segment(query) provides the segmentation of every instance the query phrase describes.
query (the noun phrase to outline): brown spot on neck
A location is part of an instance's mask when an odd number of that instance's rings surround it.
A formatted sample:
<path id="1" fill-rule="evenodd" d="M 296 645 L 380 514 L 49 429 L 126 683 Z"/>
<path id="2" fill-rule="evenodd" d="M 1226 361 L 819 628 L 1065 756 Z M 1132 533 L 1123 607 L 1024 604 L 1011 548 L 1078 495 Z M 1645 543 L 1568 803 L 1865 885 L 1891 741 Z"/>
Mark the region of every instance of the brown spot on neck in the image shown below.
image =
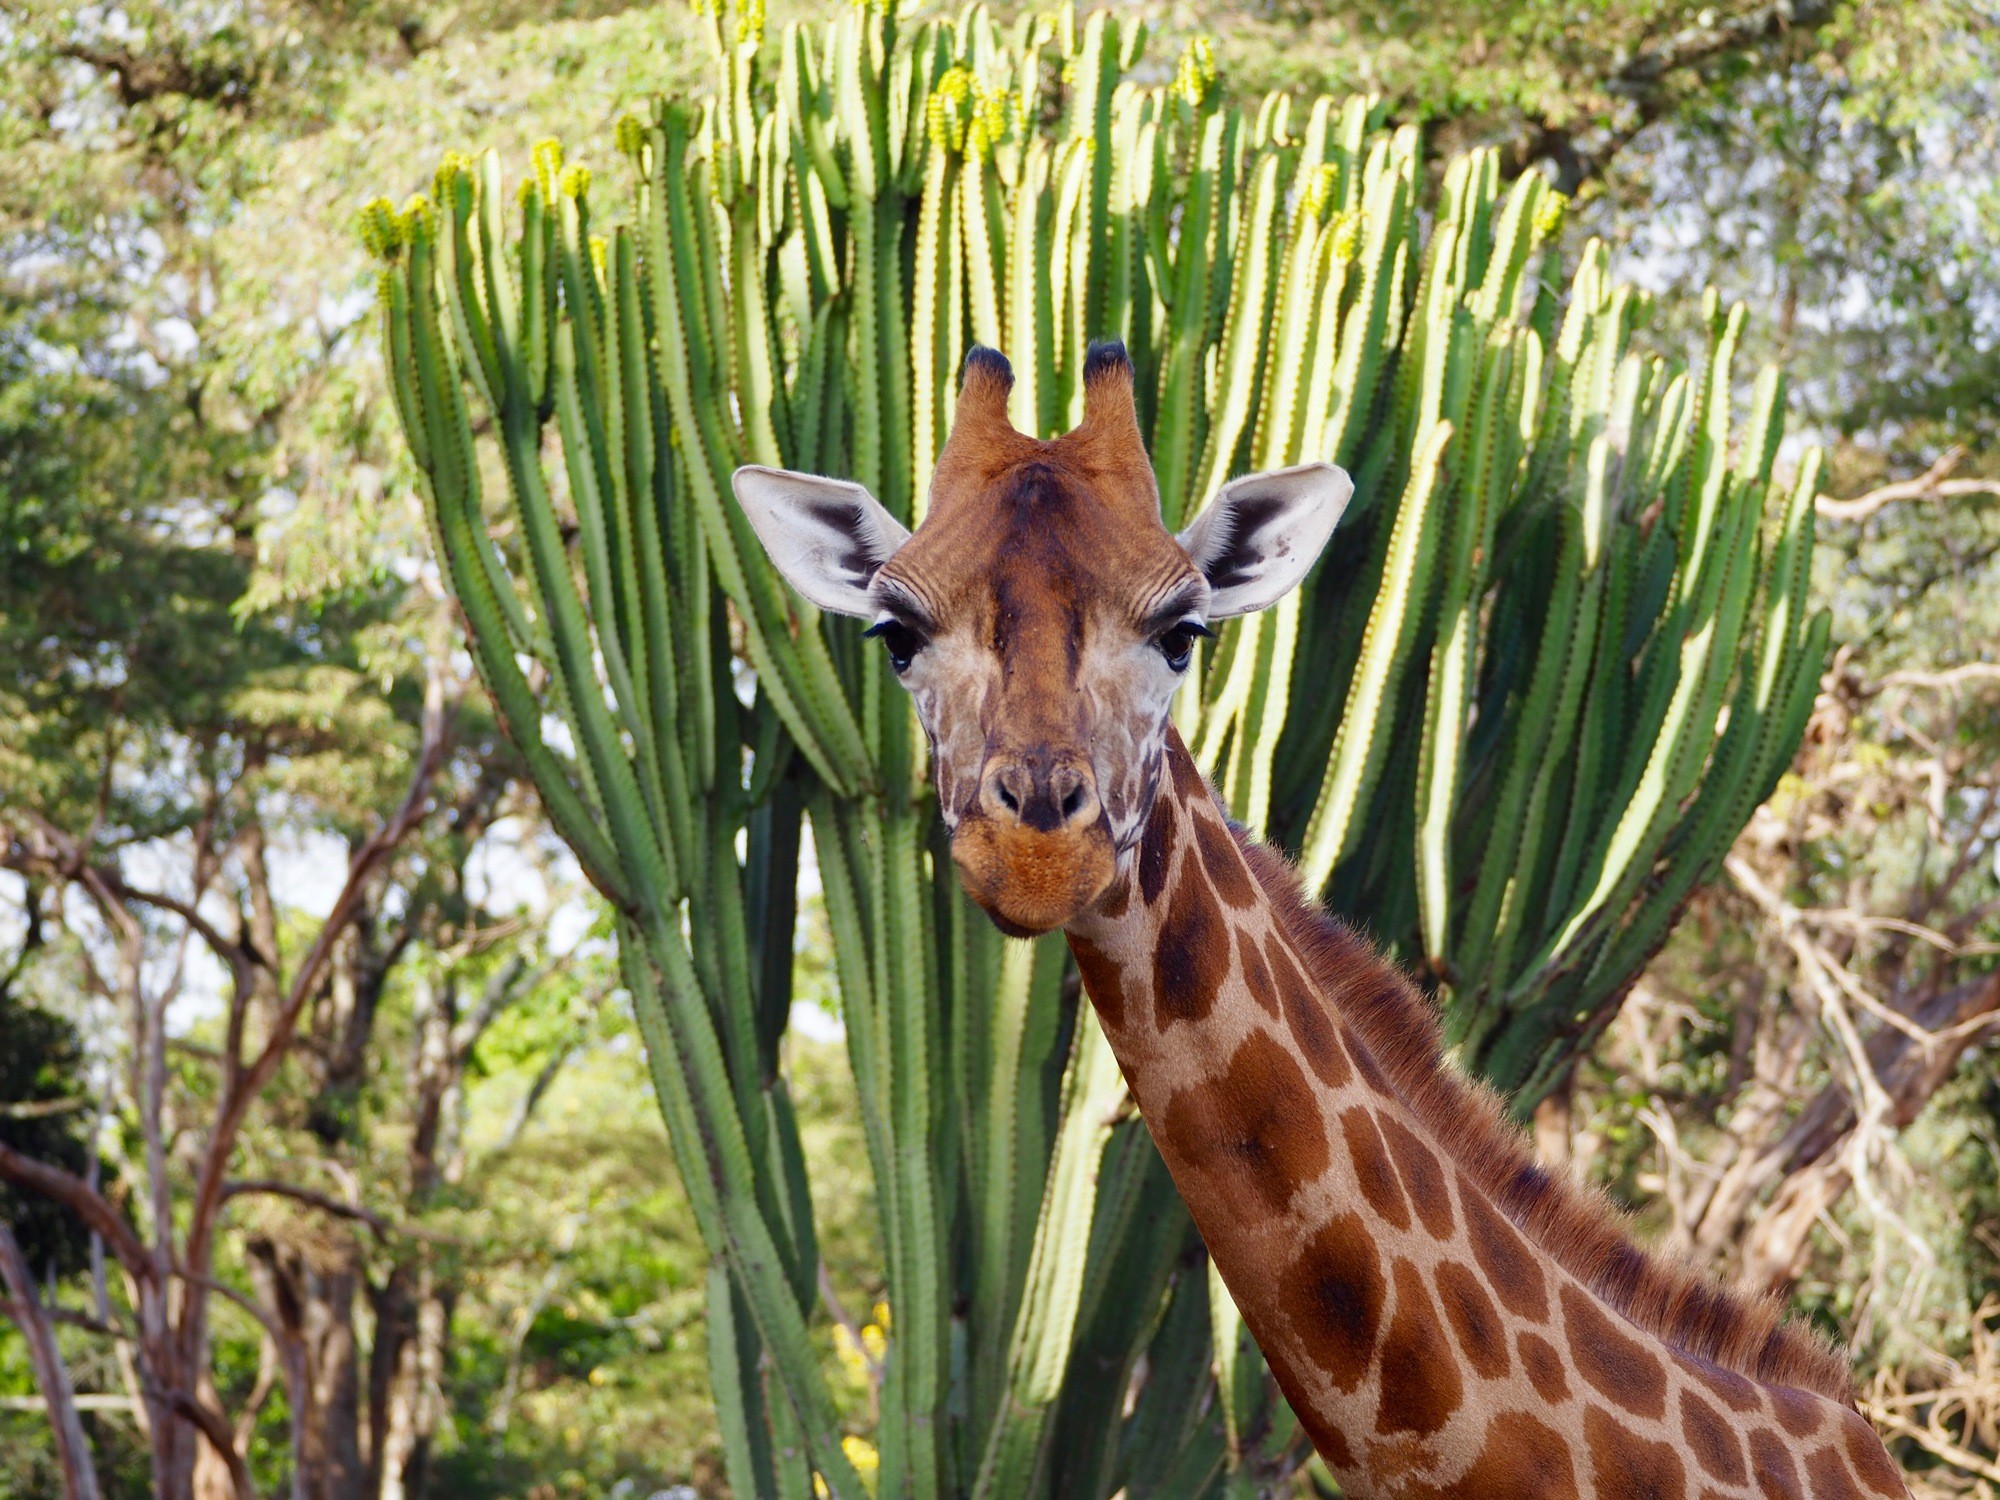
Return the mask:
<path id="1" fill-rule="evenodd" d="M 1857 1412 L 1842 1412 L 1839 1419 L 1848 1455 L 1861 1482 L 1876 1494 L 1893 1497 L 1906 1495 L 1906 1491 L 1900 1473 L 1886 1451 L 1880 1438 L 1868 1421 Z"/>
<path id="2" fill-rule="evenodd" d="M 1480 1192 L 1461 1175 L 1459 1197 L 1473 1251 L 1501 1303 L 1518 1316 L 1536 1323 L 1545 1322 L 1550 1314 L 1545 1275 L 1529 1247 L 1512 1225 L 1492 1209 Z"/>
<path id="3" fill-rule="evenodd" d="M 1817 1449 L 1807 1456 L 1804 1466 L 1811 1485 L 1813 1500 L 1867 1500 L 1837 1448 L 1828 1444 Z"/>
<path id="4" fill-rule="evenodd" d="M 1802 1391 L 1785 1387 L 1776 1387 L 1768 1391 L 1769 1399 L 1781 1425 L 1794 1436 L 1809 1436 L 1820 1429 L 1828 1413 L 1827 1404 Z"/>
<path id="5" fill-rule="evenodd" d="M 1750 1434 L 1750 1446 L 1752 1475 L 1762 1500 L 1804 1500 L 1795 1463 L 1784 1442 L 1770 1429 L 1760 1427 Z"/>
<path id="6" fill-rule="evenodd" d="M 1615 1497 L 1619 1500 L 1686 1500 L 1686 1469 L 1670 1444 L 1648 1440 L 1631 1431 L 1624 1422 L 1592 1405 L 1585 1413 L 1585 1438 L 1590 1458 L 1595 1493 L 1600 1497 Z"/>
<path id="7" fill-rule="evenodd" d="M 1277 1301 L 1283 1323 L 1313 1366 L 1323 1373 L 1337 1391 L 1353 1391 L 1367 1373 L 1381 1325 L 1387 1287 L 1374 1243 L 1359 1215 L 1346 1213 L 1330 1220 L 1300 1244 L 1296 1256 L 1277 1276 Z M 1304 1409 L 1301 1395 L 1287 1392 Z"/>
<path id="8" fill-rule="evenodd" d="M 1280 1017 L 1280 1008 L 1276 987 L 1258 942 L 1247 928 L 1238 928 L 1236 934 L 1238 962 L 1244 985 L 1250 996 L 1273 1020 Z"/>
<path id="9" fill-rule="evenodd" d="M 1539 1395 L 1553 1406 L 1568 1399 L 1569 1387 L 1562 1357 L 1552 1344 L 1537 1334 L 1523 1330 L 1518 1337 L 1518 1346 L 1524 1368 Z"/>
<path id="10" fill-rule="evenodd" d="M 1379 1217 L 1399 1230 L 1408 1230 L 1411 1220 L 1408 1205 L 1373 1114 L 1366 1109 L 1358 1106 L 1341 1113 L 1340 1124 L 1361 1194 Z"/>
<path id="11" fill-rule="evenodd" d="M 1427 1232 L 1440 1241 L 1448 1240 L 1456 1229 L 1449 1186 L 1442 1167 L 1434 1153 L 1392 1113 L 1384 1112 L 1379 1122 L 1392 1157 L 1413 1205 Z"/>
<path id="12" fill-rule="evenodd" d="M 1479 1453 L 1462 1476 L 1446 1486 L 1415 1485 L 1408 1490 L 1410 1500 L 1578 1500 L 1578 1487 L 1568 1439 L 1527 1412 L 1502 1412 L 1488 1422 Z"/>
<path id="13" fill-rule="evenodd" d="M 1179 800 L 1190 806 L 1213 806 L 1215 799 L 1213 791 L 1201 773 L 1192 756 L 1176 733 L 1170 736 L 1164 756 L 1169 767 L 1174 790 Z"/>
<path id="14" fill-rule="evenodd" d="M 1487 1379 L 1502 1379 L 1511 1369 L 1505 1324 L 1501 1314 L 1471 1269 L 1450 1260 L 1438 1265 L 1435 1275 L 1440 1303 L 1468 1362 L 1476 1373 Z"/>
<path id="15" fill-rule="evenodd" d="M 1294 1058 L 1264 1031 L 1246 1037 L 1217 1077 L 1177 1092 L 1169 1099 L 1159 1121 L 1158 1142 L 1177 1183 L 1198 1213 L 1212 1202 L 1220 1212 L 1267 1215 L 1283 1211 L 1298 1188 L 1317 1180 L 1330 1164 L 1330 1150 L 1307 1079 Z"/>
<path id="16" fill-rule="evenodd" d="M 1126 997 L 1123 977 L 1119 966 L 1110 960 L 1095 944 L 1084 938 L 1070 935 L 1068 941 L 1078 966 L 1080 978 L 1107 1031 L 1115 1036 L 1126 1024 Z"/>
<path id="17" fill-rule="evenodd" d="M 1375 1431 L 1385 1434 L 1407 1432 L 1423 1437 L 1441 1430 L 1463 1402 L 1463 1384 L 1458 1365 L 1420 1271 L 1408 1260 L 1398 1260 L 1394 1268 L 1395 1307 L 1380 1357 L 1381 1383 Z"/>
<path id="18" fill-rule="evenodd" d="M 1190 814 L 1196 840 L 1201 852 L 1203 865 L 1218 894 L 1226 905 L 1241 912 L 1259 904 L 1260 897 L 1233 839 L 1221 823 L 1219 814 L 1198 805 Z"/>
<path id="19" fill-rule="evenodd" d="M 1163 1031 L 1177 1022 L 1198 1024 L 1208 1019 L 1218 1000 L 1229 973 L 1231 958 L 1229 932 L 1210 886 L 1196 863 L 1184 859 L 1165 915 L 1155 936 L 1153 995 L 1156 1027 Z"/>
<path id="20" fill-rule="evenodd" d="M 1666 1373 L 1664 1365 L 1632 1331 L 1622 1326 L 1579 1288 L 1565 1284 L 1560 1295 L 1572 1361 L 1584 1380 L 1625 1410 L 1644 1418 L 1657 1419 L 1665 1415 Z"/>
<path id="21" fill-rule="evenodd" d="M 1285 1020 L 1299 1049 L 1322 1082 L 1332 1089 L 1345 1088 L 1352 1076 L 1352 1069 L 1338 1033 L 1337 1021 L 1328 1013 L 1324 1000 L 1302 974 L 1281 932 L 1267 934 L 1265 950 L 1281 994 Z"/>
<path id="22" fill-rule="evenodd" d="M 1683 1388 L 1679 1396 L 1684 1440 L 1697 1463 L 1710 1477 L 1732 1485 L 1744 1484 L 1747 1476 L 1742 1440 L 1723 1414 L 1693 1390 Z"/>
<path id="23" fill-rule="evenodd" d="M 1149 813 L 1138 856 L 1138 883 L 1141 898 L 1147 908 L 1156 908 L 1166 888 L 1178 835 L 1178 819 L 1172 804 L 1163 798 L 1156 797 Z"/>
<path id="24" fill-rule="evenodd" d="M 1760 1409 L 1762 1402 L 1758 1387 L 1736 1372 L 1723 1369 L 1709 1362 L 1682 1354 L 1676 1358 L 1680 1367 L 1702 1383 L 1734 1411 L 1747 1412 Z"/>
<path id="25" fill-rule="evenodd" d="M 1131 879 L 1122 870 L 1114 878 L 1099 901 L 1095 910 L 1096 916 L 1105 921 L 1116 921 L 1124 915 L 1129 905 L 1131 889 Z"/>

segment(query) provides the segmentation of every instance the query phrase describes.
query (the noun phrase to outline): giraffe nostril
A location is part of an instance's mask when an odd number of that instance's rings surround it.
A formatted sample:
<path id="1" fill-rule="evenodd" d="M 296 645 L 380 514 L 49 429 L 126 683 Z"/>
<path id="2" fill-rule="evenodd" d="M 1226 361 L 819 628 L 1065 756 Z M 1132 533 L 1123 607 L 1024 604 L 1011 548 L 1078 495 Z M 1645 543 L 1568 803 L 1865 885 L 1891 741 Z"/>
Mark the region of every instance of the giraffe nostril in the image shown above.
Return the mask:
<path id="1" fill-rule="evenodd" d="M 1088 772 L 1073 763 L 1058 762 L 1052 766 L 1046 753 L 1031 752 L 1019 758 L 990 764 L 984 778 L 982 801 L 988 816 L 1050 834 L 1068 825 L 1085 823 L 1093 816 L 1096 805 L 1095 787 Z"/>

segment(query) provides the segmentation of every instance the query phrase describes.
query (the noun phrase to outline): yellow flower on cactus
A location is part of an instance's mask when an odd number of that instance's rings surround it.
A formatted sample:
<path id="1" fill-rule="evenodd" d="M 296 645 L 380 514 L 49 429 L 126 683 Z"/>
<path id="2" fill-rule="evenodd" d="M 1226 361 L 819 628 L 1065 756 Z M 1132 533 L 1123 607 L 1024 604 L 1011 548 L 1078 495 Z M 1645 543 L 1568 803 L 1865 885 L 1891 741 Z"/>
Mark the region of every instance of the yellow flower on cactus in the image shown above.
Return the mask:
<path id="1" fill-rule="evenodd" d="M 458 183 L 462 180 L 470 180 L 474 175 L 475 167 L 471 157 L 463 151 L 449 150 L 444 153 L 434 173 L 433 184 L 434 196 L 439 203 L 448 205 Z"/>
<path id="2" fill-rule="evenodd" d="M 560 176 L 564 161 L 564 151 L 560 141 L 553 138 L 544 138 L 531 149 L 535 176 L 539 180 L 545 200 L 553 201 L 557 195 Z"/>
<path id="3" fill-rule="evenodd" d="M 879 1454 L 875 1446 L 859 1436 L 849 1435 L 842 1438 L 842 1450 L 859 1475 L 871 1495 L 876 1492 L 880 1463 Z"/>
<path id="4" fill-rule="evenodd" d="M 836 1324 L 833 1333 L 836 1356 L 842 1368 L 855 1383 L 866 1383 L 868 1369 L 868 1358 L 857 1335 L 846 1324 Z"/>
<path id="5" fill-rule="evenodd" d="M 394 204 L 385 197 L 377 197 L 366 203 L 357 215 L 357 228 L 365 248 L 375 257 L 386 259 L 392 257 L 403 244 L 403 226 Z"/>
<path id="6" fill-rule="evenodd" d="M 1559 191 L 1550 191 L 1536 208 L 1532 229 L 1532 240 L 1539 245 L 1556 237 L 1561 231 L 1570 199 Z"/>
<path id="7" fill-rule="evenodd" d="M 1204 36 L 1196 36 L 1188 42 L 1178 63 L 1170 91 L 1185 99 L 1190 107 L 1198 110 L 1213 92 L 1219 75 L 1215 59 L 1212 41 Z"/>

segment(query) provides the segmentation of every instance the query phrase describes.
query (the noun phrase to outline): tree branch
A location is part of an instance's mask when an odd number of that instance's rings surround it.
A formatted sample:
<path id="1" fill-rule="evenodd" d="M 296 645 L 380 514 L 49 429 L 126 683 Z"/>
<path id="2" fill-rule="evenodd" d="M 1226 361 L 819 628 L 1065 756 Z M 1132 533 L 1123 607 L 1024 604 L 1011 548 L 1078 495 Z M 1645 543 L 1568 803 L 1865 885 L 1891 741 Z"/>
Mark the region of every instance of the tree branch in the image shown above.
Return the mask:
<path id="1" fill-rule="evenodd" d="M 167 912 L 182 919 L 231 970 L 232 979 L 239 988 L 253 984 L 253 970 L 272 961 L 247 945 L 228 938 L 193 905 L 165 893 L 133 886 L 115 866 L 91 862 L 86 844 L 31 813 L 24 822 L 13 827 L 0 866 L 18 872 L 83 883 L 106 911 L 107 918 L 118 924 L 117 903 L 130 902 Z"/>
<path id="2" fill-rule="evenodd" d="M 1921 476 L 1880 486 L 1850 500 L 1821 495 L 1815 498 L 1815 512 L 1822 520 L 1857 523 L 1866 520 L 1892 503 L 1917 500 L 1940 500 L 1975 495 L 2000 495 L 2000 480 L 1976 479 L 1951 480 L 1947 478 L 1966 457 L 1966 448 L 1956 445 L 1946 450 Z"/>
<path id="3" fill-rule="evenodd" d="M 63 1473 L 66 1500 L 98 1500 L 99 1491 L 90 1452 L 81 1422 L 70 1377 L 57 1347 L 50 1324 L 38 1298 L 30 1268 L 10 1225 L 0 1220 L 0 1277 L 10 1293 L 10 1300 L 0 1300 L 0 1310 L 12 1318 L 22 1332 L 53 1431 L 57 1457 Z"/>
<path id="4" fill-rule="evenodd" d="M 1603 174 L 1613 158 L 1645 128 L 1668 114 L 1680 100 L 1668 85 L 1674 74 L 1690 70 L 1701 76 L 1707 67 L 1743 53 L 1769 50 L 1795 34 L 1813 32 L 1833 18 L 1834 0 L 1766 0 L 1732 16 L 1705 9 L 1697 23 L 1665 36 L 1650 37 L 1635 47 L 1604 76 L 1593 81 L 1606 92 L 1629 102 L 1630 116 L 1599 131 L 1587 145 L 1573 127 L 1545 117 L 1532 122 L 1525 138 L 1510 153 L 1512 170 L 1519 170 L 1538 160 L 1548 160 L 1555 166 L 1555 187 L 1572 196 L 1585 181 Z"/>
<path id="5" fill-rule="evenodd" d="M 233 1430 L 222 1413 L 189 1392 L 177 1390 L 168 1398 L 173 1409 L 195 1426 L 227 1466 L 238 1500 L 256 1500 L 258 1492 L 244 1457 L 235 1447 Z"/>
<path id="6" fill-rule="evenodd" d="M 427 689 L 422 744 L 409 788 L 399 808 L 352 854 L 346 879 L 303 962 L 299 966 L 258 1057 L 233 1080 L 219 1106 L 198 1172 L 187 1237 L 187 1263 L 194 1268 L 205 1268 L 235 1140 L 252 1104 L 277 1070 L 294 1039 L 301 1014 L 317 988 L 337 942 L 354 917 L 373 872 L 421 819 L 428 801 L 430 785 L 444 759 L 447 741 L 447 717 L 441 680 L 434 674 Z"/>
<path id="7" fill-rule="evenodd" d="M 257 79 L 222 66 L 194 64 L 171 50 L 151 55 L 69 41 L 53 47 L 55 54 L 110 75 L 121 104 L 128 108 L 170 95 L 208 101 L 225 99 L 238 108 L 248 103 Z"/>
<path id="8" fill-rule="evenodd" d="M 1901 670 L 1890 672 L 1881 679 L 1880 687 L 1907 686 L 1949 690 L 1971 683 L 1989 681 L 2000 682 L 2000 663 L 1973 662 L 1940 671 Z M 2000 494 L 2000 485 L 1995 485 L 1995 492 Z"/>
<path id="9" fill-rule="evenodd" d="M 276 1180 L 258 1179 L 232 1181 L 225 1185 L 222 1195 L 223 1202 L 238 1196 L 254 1194 L 284 1197 L 340 1217 L 364 1223 L 379 1241 L 385 1241 L 395 1227 L 376 1213 L 360 1205 L 345 1202 L 314 1190 Z"/>
<path id="10" fill-rule="evenodd" d="M 0 1119 L 28 1120 L 44 1118 L 80 1110 L 89 1106 L 92 1102 L 88 1097 L 76 1096 L 72 1097 L 0 1104 Z"/>
<path id="11" fill-rule="evenodd" d="M 0 1178 L 38 1193 L 64 1206 L 91 1230 L 101 1236 L 129 1273 L 142 1279 L 151 1277 L 152 1267 L 146 1248 L 132 1227 L 103 1196 L 74 1174 L 23 1154 L 0 1141 Z"/>

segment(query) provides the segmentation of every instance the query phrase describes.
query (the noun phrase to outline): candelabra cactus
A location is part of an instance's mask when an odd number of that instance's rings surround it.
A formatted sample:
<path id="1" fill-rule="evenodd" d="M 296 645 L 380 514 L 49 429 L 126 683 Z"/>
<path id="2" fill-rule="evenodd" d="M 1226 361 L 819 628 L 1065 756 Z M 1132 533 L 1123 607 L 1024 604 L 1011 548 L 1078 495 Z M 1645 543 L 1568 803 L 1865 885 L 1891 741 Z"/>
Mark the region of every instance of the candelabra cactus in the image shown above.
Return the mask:
<path id="1" fill-rule="evenodd" d="M 907 523 L 919 517 L 964 349 L 975 340 L 1010 352 L 1014 423 L 1050 435 L 1075 422 L 1087 342 L 1119 335 L 1132 354 L 1169 527 L 1232 472 L 1331 458 L 1356 474 L 1354 505 L 1311 587 L 1221 631 L 1176 708 L 1182 731 L 1238 816 L 1299 852 L 1306 876 L 1433 981 L 1465 1061 L 1531 1104 L 1586 1042 L 1787 762 L 1811 701 L 1828 625 L 1806 611 L 1814 467 L 1774 485 L 1782 384 L 1767 371 L 1737 431 L 1731 375 L 1743 313 L 1708 306 L 1709 345 L 1688 371 L 1642 347 L 1645 299 L 1613 281 L 1597 244 L 1562 278 L 1562 199 L 1532 173 L 1504 188 L 1491 151 L 1451 162 L 1425 235 L 1417 136 L 1367 99 L 1227 103 L 1206 45 L 1191 46 L 1164 87 L 1126 82 L 1145 38 L 1111 13 L 1031 15 L 1005 30 L 980 7 L 906 31 L 873 5 L 766 40 L 761 7 L 705 13 L 719 81 L 701 105 L 667 101 L 615 133 L 633 184 L 624 212 L 599 232 L 592 175 L 544 145 L 512 197 L 494 159 L 445 158 L 431 199 L 363 211 L 380 276 L 389 380 L 477 664 L 557 827 L 616 913 L 622 959 L 682 1177 L 711 1256 L 708 1347 L 729 1478 L 738 1495 L 861 1495 L 811 1334 L 817 1255 L 805 1169 L 776 1051 L 786 1024 L 802 827 L 810 819 L 872 1169 L 891 1325 L 874 1487 L 883 1495 L 1247 1495 L 1308 1451 L 1198 1250 L 1089 1013 L 1065 987 L 1061 946 L 1005 942 L 964 903 L 936 846 L 918 732 L 878 655 L 777 582 L 726 489 L 744 461 L 855 476 Z"/>

